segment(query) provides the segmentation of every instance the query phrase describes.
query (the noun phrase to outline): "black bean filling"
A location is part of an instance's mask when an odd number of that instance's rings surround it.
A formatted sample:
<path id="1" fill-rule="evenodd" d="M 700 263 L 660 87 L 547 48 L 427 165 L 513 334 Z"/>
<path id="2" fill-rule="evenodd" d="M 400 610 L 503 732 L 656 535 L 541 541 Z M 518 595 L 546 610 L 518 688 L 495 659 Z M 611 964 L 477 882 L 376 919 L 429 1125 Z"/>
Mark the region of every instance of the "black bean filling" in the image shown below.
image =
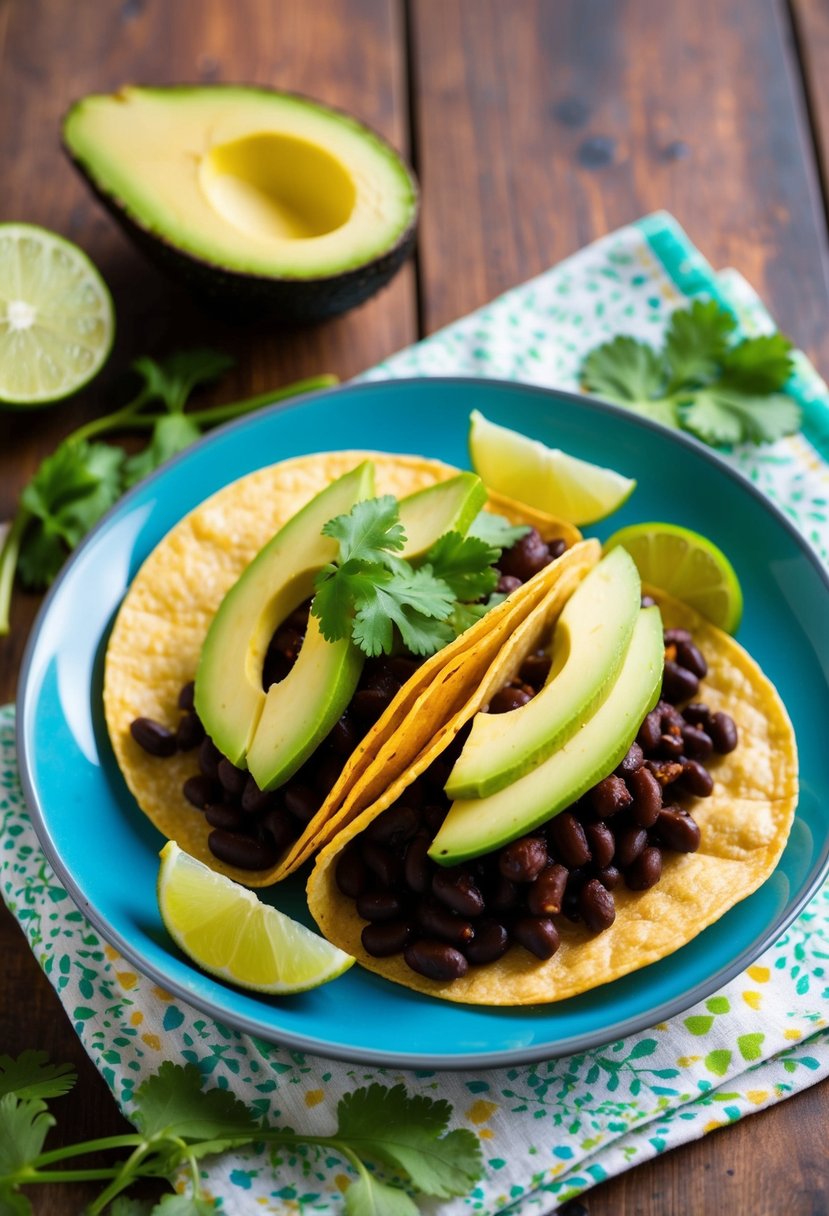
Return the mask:
<path id="1" fill-rule="evenodd" d="M 175 732 L 148 718 L 138 718 L 130 725 L 133 738 L 150 755 L 161 758 L 197 748 L 198 770 L 183 783 L 184 796 L 206 819 L 212 830 L 208 837 L 208 847 L 219 860 L 242 869 L 258 870 L 272 867 L 300 835 L 334 785 L 346 760 L 424 659 L 401 654 L 366 660 L 358 686 L 344 714 L 304 766 L 279 790 L 262 792 L 247 771 L 235 767 L 208 739 L 193 707 L 193 682 L 182 687 L 177 704 L 182 716 Z M 498 592 L 508 595 L 566 550 L 564 540 L 545 541 L 534 528 L 500 556 Z M 297 658 L 307 627 L 310 605 L 308 600 L 279 625 L 271 639 L 263 666 L 263 690 L 286 677 Z"/>
<path id="2" fill-rule="evenodd" d="M 728 753 L 737 746 L 737 729 L 730 715 L 712 712 L 695 698 L 708 665 L 687 630 L 665 630 L 665 675 L 661 700 L 643 722 L 637 738 L 614 773 L 597 784 L 574 805 L 529 834 L 495 852 L 454 868 L 439 867 L 426 853 L 450 806 L 442 788 L 467 736 L 469 725 L 419 779 L 343 851 L 336 868 L 336 882 L 366 922 L 361 939 L 367 953 L 382 958 L 402 952 L 408 967 L 433 980 L 452 980 L 465 974 L 470 967 L 494 962 L 515 944 L 542 960 L 552 957 L 559 945 L 558 916 L 582 923 L 593 935 L 609 927 L 615 919 L 614 889 L 622 882 L 632 891 L 646 890 L 660 881 L 664 854 L 696 852 L 701 832 L 685 803 L 712 794 L 713 780 L 704 762 L 715 753 Z M 518 676 L 492 698 L 488 712 L 507 712 L 525 703 L 540 689 L 549 669 L 549 657 L 541 651 L 526 658 Z"/>

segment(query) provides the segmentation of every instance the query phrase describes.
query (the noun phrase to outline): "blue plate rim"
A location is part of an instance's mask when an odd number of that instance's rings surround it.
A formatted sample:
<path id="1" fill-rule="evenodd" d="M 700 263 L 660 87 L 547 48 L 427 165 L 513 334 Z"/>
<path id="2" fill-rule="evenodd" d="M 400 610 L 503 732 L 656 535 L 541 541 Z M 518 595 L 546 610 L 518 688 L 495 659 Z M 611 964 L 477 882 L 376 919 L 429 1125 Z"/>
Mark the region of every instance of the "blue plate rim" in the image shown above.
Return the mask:
<path id="1" fill-rule="evenodd" d="M 654 1026 L 700 1002 L 751 964 L 790 926 L 829 875 L 829 835 L 797 897 L 789 901 L 767 931 L 747 945 L 741 953 L 699 984 L 680 995 L 613 1025 L 612 1032 L 600 1030 L 547 1043 L 463 1055 L 395 1052 L 350 1047 L 271 1027 L 245 1015 L 228 1010 L 177 982 L 142 956 L 87 899 L 62 860 L 37 795 L 33 768 L 23 728 L 17 728 L 16 743 L 21 785 L 36 836 L 50 865 L 78 908 L 102 936 L 145 975 L 196 1008 L 227 1025 L 270 1042 L 331 1059 L 386 1067 L 427 1068 L 461 1071 L 536 1062 L 598 1047 Z M 702 456 L 774 516 L 814 569 L 829 596 L 829 573 L 808 541 L 779 507 L 716 451 L 685 432 L 673 430 L 631 410 L 599 398 L 542 386 L 489 377 L 432 376 L 353 381 L 278 402 L 216 428 L 161 466 L 121 497 L 73 551 L 46 595 L 31 628 L 22 659 L 16 701 L 16 722 L 26 724 L 30 672 L 39 639 L 54 601 L 72 568 L 112 519 L 129 508 L 131 501 L 197 451 L 223 441 L 224 436 L 264 417 L 301 409 L 318 399 L 358 392 L 388 391 L 390 387 L 434 382 L 469 390 L 486 386 L 534 397 L 550 397 L 620 419 L 627 424 L 656 433 Z"/>

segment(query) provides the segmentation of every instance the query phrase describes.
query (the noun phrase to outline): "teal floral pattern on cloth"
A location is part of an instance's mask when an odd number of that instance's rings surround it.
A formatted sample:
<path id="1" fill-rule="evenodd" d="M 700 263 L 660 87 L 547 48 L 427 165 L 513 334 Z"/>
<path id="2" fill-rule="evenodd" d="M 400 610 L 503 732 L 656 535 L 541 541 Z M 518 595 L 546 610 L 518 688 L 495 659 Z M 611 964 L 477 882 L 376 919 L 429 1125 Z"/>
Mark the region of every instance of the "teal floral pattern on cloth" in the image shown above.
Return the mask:
<path id="1" fill-rule="evenodd" d="M 614 1174 L 761 1109 L 829 1075 L 829 883 L 823 888 L 776 944 L 721 991 L 671 1021 L 592 1051 L 556 1060 L 471 1074 L 385 1069 L 333 1062 L 270 1044 L 216 1023 L 134 970 L 89 924 L 53 875 L 30 824 L 16 770 L 13 709 L 0 709 L 0 890 L 96 1066 L 128 1116 L 135 1087 L 165 1059 L 196 1063 L 212 1085 L 228 1087 L 270 1122 L 329 1133 L 340 1095 L 372 1081 L 405 1083 L 410 1092 L 445 1098 L 453 1105 L 455 1122 L 480 1136 L 487 1175 L 468 1197 L 423 1207 L 442 1216 L 511 1214 L 541 1216 Z M 749 286 L 731 271 L 715 275 L 669 216 L 655 216 L 604 238 L 550 271 L 373 370 L 365 377 L 454 374 L 484 375 L 575 389 L 580 362 L 588 348 L 621 331 L 658 341 L 668 314 L 690 294 L 707 292 L 729 303 L 747 333 L 765 330 L 773 324 Z M 257 1211 L 295 1216 L 342 1216 L 349 1165 L 329 1152 L 268 1153 L 233 1152 L 202 1162 L 205 1186 L 230 1216 Z M 764 449 L 737 449 L 726 457 L 781 505 L 825 558 L 829 553 L 826 505 L 829 479 L 822 436 L 829 434 L 825 387 L 801 357 L 793 392 L 805 406 L 805 433 Z"/>

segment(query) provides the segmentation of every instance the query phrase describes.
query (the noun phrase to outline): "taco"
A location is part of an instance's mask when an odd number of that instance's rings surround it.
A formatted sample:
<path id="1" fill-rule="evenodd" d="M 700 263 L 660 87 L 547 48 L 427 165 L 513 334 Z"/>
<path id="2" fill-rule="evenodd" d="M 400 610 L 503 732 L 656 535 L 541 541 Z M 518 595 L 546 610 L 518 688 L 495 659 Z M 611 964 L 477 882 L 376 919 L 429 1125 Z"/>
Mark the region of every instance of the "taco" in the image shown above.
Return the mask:
<path id="1" fill-rule="evenodd" d="M 330 486 L 370 460 L 377 494 L 403 498 L 459 477 L 453 467 L 424 458 L 359 452 L 336 452 L 292 459 L 251 474 L 217 492 L 176 525 L 149 556 L 135 578 L 118 613 L 107 649 L 104 686 L 105 717 L 116 758 L 131 793 L 157 828 L 191 854 L 249 887 L 271 884 L 293 871 L 374 797 L 377 755 L 383 752 L 386 780 L 393 781 L 429 742 L 437 724 L 457 713 L 514 628 L 557 583 L 562 593 L 599 557 L 596 542 L 582 542 L 576 528 L 493 496 L 485 506 L 511 523 L 530 526 L 536 545 L 534 570 L 502 579 L 502 601 L 425 662 L 402 654 L 365 662 L 354 696 L 360 698 L 360 712 L 352 705 L 301 767 L 271 789 L 258 786 L 236 754 L 231 762 L 206 735 L 193 706 L 193 683 L 211 626 L 228 594 L 272 538 Z M 287 619 L 275 619 L 256 656 L 262 689 L 283 680 L 300 653 L 309 618 L 308 601 L 288 603 Z"/>
<path id="2" fill-rule="evenodd" d="M 438 726 L 432 740 L 405 772 L 383 788 L 367 774 L 374 801 L 319 853 L 307 885 L 309 907 L 322 933 L 368 969 L 394 982 L 443 999 L 472 1004 L 516 1006 L 559 1001 L 616 979 L 678 950 L 764 882 L 783 853 L 797 802 L 797 754 L 793 729 L 776 689 L 739 644 L 689 609 L 654 592 L 643 600 L 639 619 L 662 611 L 655 639 L 665 671 L 619 752 L 591 779 L 558 790 L 551 788 L 562 772 L 561 755 L 577 751 L 580 734 L 493 794 L 459 799 L 451 806 L 444 787 L 470 768 L 460 763 L 477 722 L 505 724 L 555 682 L 555 629 L 563 598 L 552 596 L 532 611 L 510 636 L 465 706 Z M 502 818 L 519 817 L 489 851 L 481 847 L 480 818 L 489 804 Z M 442 840 L 459 844 L 458 823 L 468 826 L 478 846 L 450 868 L 440 865 Z M 534 781 L 548 801 L 522 828 L 521 810 Z M 460 806 L 454 832 L 446 829 Z"/>

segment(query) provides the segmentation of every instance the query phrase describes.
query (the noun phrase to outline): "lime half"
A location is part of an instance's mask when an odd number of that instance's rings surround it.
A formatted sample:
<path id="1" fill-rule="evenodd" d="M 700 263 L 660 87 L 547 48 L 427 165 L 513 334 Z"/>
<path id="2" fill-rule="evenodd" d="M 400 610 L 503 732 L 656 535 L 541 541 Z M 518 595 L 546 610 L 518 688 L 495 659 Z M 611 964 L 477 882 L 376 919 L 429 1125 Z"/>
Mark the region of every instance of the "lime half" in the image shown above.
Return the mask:
<path id="1" fill-rule="evenodd" d="M 286 915 L 260 901 L 252 891 L 219 874 L 181 850 L 173 840 L 162 848 L 157 890 L 159 908 L 164 925 L 179 948 L 203 970 L 238 986 L 269 994 L 290 994 L 313 988 L 341 975 L 355 962 L 354 958 Z"/>
<path id="2" fill-rule="evenodd" d="M 636 486 L 636 481 L 613 470 L 592 464 L 545 445 L 518 432 L 491 422 L 476 410 L 470 414 L 469 446 L 473 466 L 486 485 L 494 491 L 576 525 L 590 524 L 606 517 L 623 504 Z"/>
<path id="3" fill-rule="evenodd" d="M 82 251 L 66 239 L 37 226 L 20 223 L 0 223 L 0 401 L 19 406 L 35 406 L 59 400 L 77 391 L 99 372 L 110 351 L 114 334 L 114 310 L 109 292 L 97 269 Z"/>
<path id="4" fill-rule="evenodd" d="M 616 532 L 605 542 L 605 552 L 616 546 L 623 546 L 634 560 L 643 582 L 660 589 L 692 607 L 712 623 L 730 633 L 735 632 L 742 617 L 743 599 L 737 575 L 725 554 L 709 539 L 691 530 L 674 524 L 654 522 L 632 525 Z"/>

